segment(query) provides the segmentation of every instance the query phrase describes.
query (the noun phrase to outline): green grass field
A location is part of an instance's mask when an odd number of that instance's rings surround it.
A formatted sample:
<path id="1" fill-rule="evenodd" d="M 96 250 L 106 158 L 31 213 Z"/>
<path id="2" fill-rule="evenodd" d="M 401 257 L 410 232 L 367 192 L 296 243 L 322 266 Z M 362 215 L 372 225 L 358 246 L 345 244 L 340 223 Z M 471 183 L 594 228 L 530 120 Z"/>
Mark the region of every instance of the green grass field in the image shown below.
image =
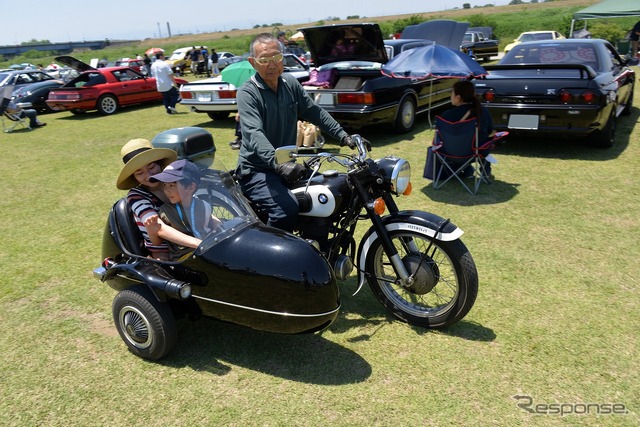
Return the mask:
<path id="1" fill-rule="evenodd" d="M 413 195 L 399 199 L 401 207 L 428 210 L 450 219 L 465 231 L 463 239 L 473 255 L 480 275 L 479 297 L 466 319 L 446 331 L 429 331 L 408 326 L 388 316 L 367 288 L 354 297 L 355 279 L 341 283 L 343 308 L 336 322 L 321 334 L 290 336 L 263 333 L 207 319 L 198 322 L 180 321 L 178 345 L 166 360 L 152 364 L 129 354 L 110 320 L 114 291 L 92 277 L 91 271 L 100 263 L 101 239 L 108 209 L 123 193 L 114 187 L 120 167 L 119 148 L 132 137 L 152 137 L 171 127 L 200 126 L 212 132 L 218 148 L 216 161 L 219 168 L 233 168 L 237 154 L 226 144 L 233 139 L 233 119 L 217 122 L 179 107 L 181 114 L 168 116 L 160 105 L 124 109 L 114 116 L 57 114 L 43 115 L 47 128 L 1 134 L 2 226 L 0 301 L 0 425 L 108 426 L 225 425 L 313 426 L 332 425 L 437 425 L 637 425 L 640 421 L 638 257 L 639 161 L 639 109 L 620 119 L 616 143 L 612 150 L 595 149 L 573 141 L 512 139 L 496 150 L 495 182 L 472 197 L 459 186 L 449 184 L 436 192 L 421 175 L 426 149 L 434 134 L 423 116 L 414 132 L 401 137 L 383 128 L 363 129 L 362 134 L 373 142 L 373 157 L 396 154 L 409 159 L 414 168 Z"/>
<path id="2" fill-rule="evenodd" d="M 413 195 L 397 199 L 402 208 L 422 209 L 450 219 L 466 232 L 463 237 L 477 264 L 480 286 L 476 304 L 465 319 L 447 330 L 431 331 L 412 327 L 389 316 L 366 287 L 355 296 L 355 278 L 340 283 L 343 307 L 337 321 L 320 334 L 287 336 L 260 332 L 208 319 L 179 322 L 178 345 L 166 359 L 154 364 L 131 355 L 113 327 L 111 305 L 115 292 L 90 274 L 101 261 L 101 241 L 108 210 L 125 192 L 117 190 L 114 183 L 122 165 L 119 148 L 131 138 L 148 138 L 173 127 L 198 126 L 212 132 L 217 146 L 216 167 L 233 169 L 238 155 L 227 144 L 234 139 L 234 120 L 216 122 L 178 106 L 181 114 L 168 116 L 161 105 L 127 108 L 114 115 L 56 113 L 40 116 L 47 128 L 0 134 L 1 158 L 0 251 L 0 426 L 474 426 L 640 426 L 640 286 L 638 262 L 640 255 L 640 160 L 640 85 L 636 85 L 635 106 L 630 117 L 620 117 L 615 147 L 603 151 L 573 141 L 510 139 L 496 150 L 495 181 L 473 197 L 454 182 L 437 191 L 421 176 L 427 148 L 434 136 L 426 117 L 420 116 L 415 131 L 400 136 L 385 128 L 362 129 L 361 133 L 373 143 L 373 158 L 394 154 L 408 159 L 413 167 Z M 529 19 L 524 5 L 521 25 Z M 328 140 L 328 148 L 338 149 L 336 142 Z M 513 21 L 501 20 L 502 25 L 514 27 Z"/>

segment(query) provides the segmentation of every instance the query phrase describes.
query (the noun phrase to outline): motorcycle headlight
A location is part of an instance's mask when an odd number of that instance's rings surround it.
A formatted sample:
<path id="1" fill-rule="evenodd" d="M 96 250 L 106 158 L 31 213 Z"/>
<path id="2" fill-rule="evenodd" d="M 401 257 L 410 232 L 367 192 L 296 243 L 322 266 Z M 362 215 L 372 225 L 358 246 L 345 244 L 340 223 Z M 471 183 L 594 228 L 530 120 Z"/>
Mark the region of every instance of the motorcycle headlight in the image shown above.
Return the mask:
<path id="1" fill-rule="evenodd" d="M 385 176 L 389 179 L 392 192 L 397 195 L 403 194 L 407 189 L 410 183 L 411 170 L 409 162 L 403 159 L 396 157 L 386 157 L 376 161 L 379 167 L 384 173 Z"/>

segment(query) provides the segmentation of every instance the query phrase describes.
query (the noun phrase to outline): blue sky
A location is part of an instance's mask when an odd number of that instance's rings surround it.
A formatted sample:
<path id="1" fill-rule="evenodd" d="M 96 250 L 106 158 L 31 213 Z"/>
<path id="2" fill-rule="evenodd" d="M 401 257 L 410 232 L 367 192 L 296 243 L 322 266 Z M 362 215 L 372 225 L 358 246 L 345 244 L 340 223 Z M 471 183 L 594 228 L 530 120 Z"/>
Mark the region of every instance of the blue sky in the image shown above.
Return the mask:
<path id="1" fill-rule="evenodd" d="M 355 15 L 371 17 L 436 11 L 457 7 L 461 8 L 464 3 L 481 6 L 486 4 L 505 5 L 509 0 L 482 1 L 470 0 L 458 0 L 459 3 L 448 0 L 322 0 L 310 2 L 279 0 L 274 1 L 262 0 L 214 1 L 188 0 L 180 1 L 156 0 L 152 2 L 113 0 L 94 4 L 87 2 L 66 2 L 54 1 L 38 2 L 33 12 L 28 12 L 22 7 L 17 7 L 21 12 L 9 19 L 5 16 L 0 27 L 0 45 L 14 45 L 34 39 L 55 42 L 113 39 L 144 39 L 167 35 L 167 22 L 169 22 L 172 34 L 224 31 L 234 28 L 249 28 L 258 25 L 281 22 L 285 25 L 304 24 L 314 24 L 319 20 L 334 16 L 344 19 L 348 16 Z M 18 3 L 0 0 L 0 10 L 14 10 Z"/>

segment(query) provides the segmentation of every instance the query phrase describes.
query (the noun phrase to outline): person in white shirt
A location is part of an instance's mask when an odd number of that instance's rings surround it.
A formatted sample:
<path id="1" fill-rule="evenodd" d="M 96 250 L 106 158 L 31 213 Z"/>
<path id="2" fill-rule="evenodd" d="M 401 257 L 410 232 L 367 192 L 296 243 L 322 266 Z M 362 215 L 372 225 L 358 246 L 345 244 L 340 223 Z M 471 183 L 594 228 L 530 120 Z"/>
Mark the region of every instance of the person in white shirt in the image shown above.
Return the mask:
<path id="1" fill-rule="evenodd" d="M 163 53 L 156 53 L 156 61 L 151 66 L 151 74 L 156 80 L 157 89 L 163 96 L 163 104 L 168 114 L 177 114 L 177 111 L 175 107 L 179 97 L 179 93 L 177 89 L 177 85 L 174 74 L 171 68 L 164 60 L 165 58 Z"/>

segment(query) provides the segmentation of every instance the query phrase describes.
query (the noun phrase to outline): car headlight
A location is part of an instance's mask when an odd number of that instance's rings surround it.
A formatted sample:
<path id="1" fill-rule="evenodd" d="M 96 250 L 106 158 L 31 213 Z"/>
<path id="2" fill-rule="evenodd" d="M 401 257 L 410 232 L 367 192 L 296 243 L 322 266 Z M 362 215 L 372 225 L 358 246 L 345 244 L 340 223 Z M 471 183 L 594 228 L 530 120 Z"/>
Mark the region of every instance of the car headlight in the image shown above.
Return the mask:
<path id="1" fill-rule="evenodd" d="M 397 195 L 403 194 L 408 188 L 410 184 L 411 169 L 408 161 L 394 156 L 391 156 L 376 160 L 376 162 L 381 170 L 383 171 L 385 176 L 389 179 L 392 192 Z"/>

